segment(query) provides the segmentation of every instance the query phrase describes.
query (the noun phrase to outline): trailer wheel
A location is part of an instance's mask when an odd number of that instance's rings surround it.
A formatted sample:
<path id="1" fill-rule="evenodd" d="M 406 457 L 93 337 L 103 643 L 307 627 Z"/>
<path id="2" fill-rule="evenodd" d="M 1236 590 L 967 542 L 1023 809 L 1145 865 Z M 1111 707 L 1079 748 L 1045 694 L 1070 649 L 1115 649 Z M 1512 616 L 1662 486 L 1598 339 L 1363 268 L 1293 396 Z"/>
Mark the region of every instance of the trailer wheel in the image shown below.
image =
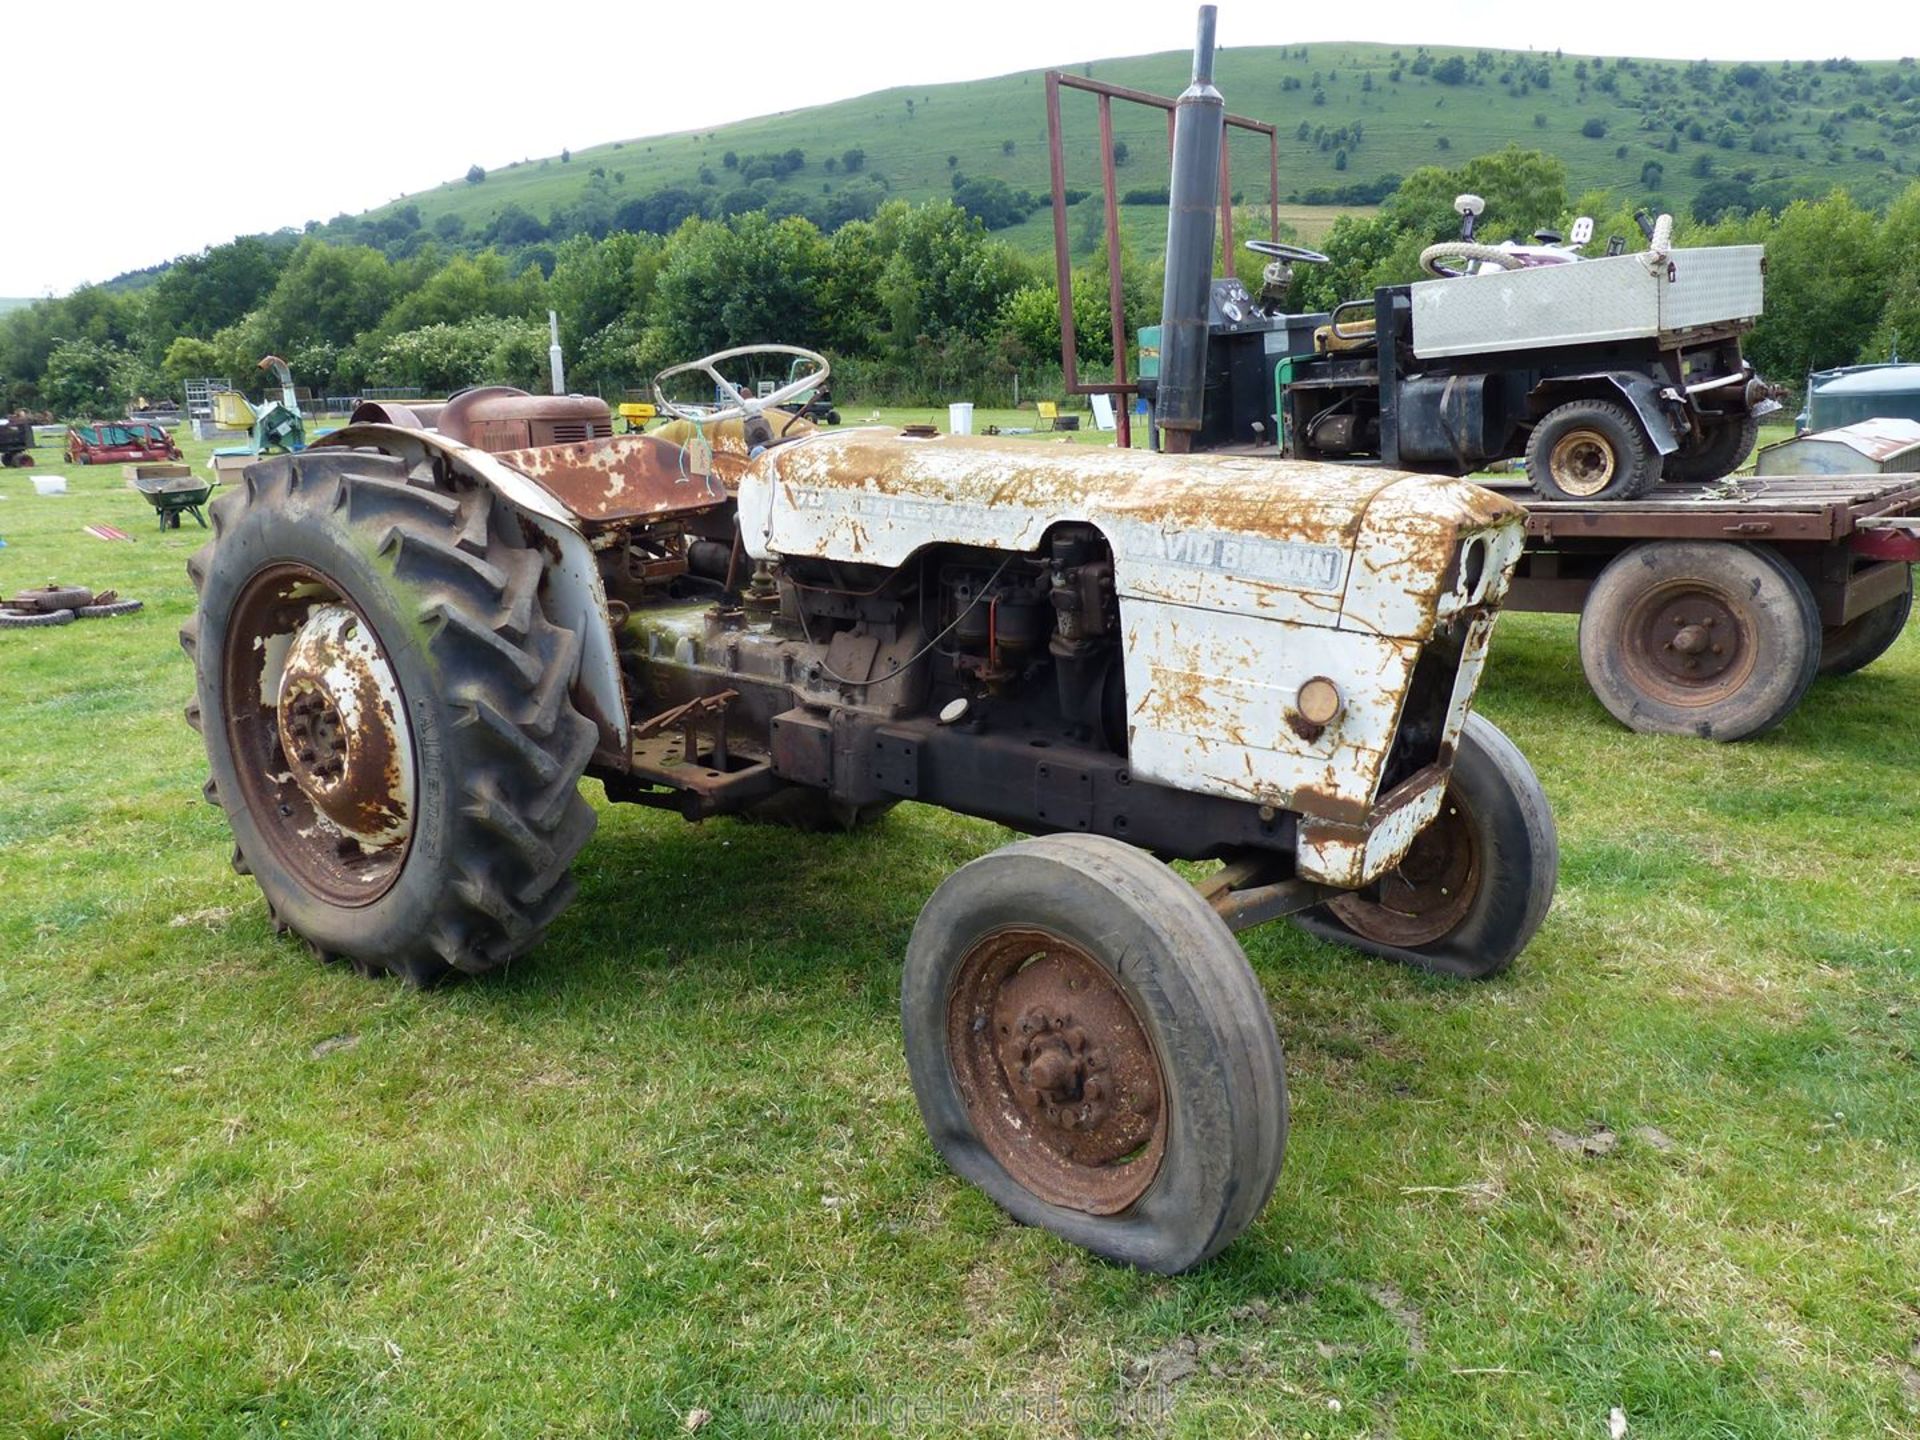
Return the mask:
<path id="1" fill-rule="evenodd" d="M 1904 592 L 1841 625 L 1826 627 L 1822 636 L 1818 674 L 1822 676 L 1841 676 L 1855 672 L 1879 658 L 1898 640 L 1912 612 L 1914 593 L 1912 570 L 1909 566 Z"/>
<path id="2" fill-rule="evenodd" d="M 1397 868 L 1365 891 L 1344 895 L 1296 918 L 1299 926 L 1317 937 L 1442 975 L 1478 981 L 1504 971 L 1531 940 L 1549 910 L 1558 880 L 1557 834 L 1550 806 L 1530 763 L 1506 735 L 1479 715 L 1469 715 L 1462 733 L 1448 790 L 1437 819 L 1422 832 Z"/>
<path id="3" fill-rule="evenodd" d="M 1758 437 L 1759 420 L 1751 415 L 1727 417 L 1706 429 L 1704 435 L 1685 439 L 1678 450 L 1664 459 L 1662 479 L 1672 482 L 1712 482 L 1733 473 L 1751 454 Z"/>
<path id="4" fill-rule="evenodd" d="M 1582 665 L 1591 688 L 1610 713 L 1635 731 L 1733 741 L 1754 737 L 1778 725 L 1801 701 L 1821 659 L 1821 628 L 1816 604 L 1806 580 L 1774 550 L 1729 542 L 1654 541 L 1632 547 L 1615 558 L 1594 582 L 1581 616 L 1578 639 Z"/>
<path id="5" fill-rule="evenodd" d="M 922 910 L 909 945 L 902 985 L 903 1034 L 913 1088 L 930 1136 L 944 1160 L 1018 1220 L 1053 1232 L 1102 1256 L 1163 1274 L 1184 1271 L 1215 1255 L 1255 1219 L 1277 1182 L 1288 1132 L 1284 1061 L 1265 996 L 1232 933 L 1190 885 L 1145 853 L 1103 836 L 1049 835 L 1005 846 L 949 875 Z"/>
<path id="6" fill-rule="evenodd" d="M 1526 472 L 1535 490 L 1550 501 L 1617 501 L 1643 496 L 1659 482 L 1663 460 L 1635 418 L 1622 404 L 1599 400 L 1575 400 L 1552 409 L 1534 428 L 1526 450 Z"/>
<path id="7" fill-rule="evenodd" d="M 301 935 L 322 959 L 350 959 L 365 973 L 391 972 L 420 987 L 460 972 L 490 971 L 531 949 L 574 893 L 568 867 L 596 822 L 577 787 L 598 732 L 570 703 L 581 638 L 549 617 L 538 594 L 543 564 L 484 486 L 447 494 L 387 455 L 332 451 L 277 457 L 257 464 L 213 506 L 214 538 L 188 565 L 200 599 L 180 638 L 195 665 L 196 697 L 186 717 L 202 733 L 212 772 L 206 795 L 227 813 L 242 864 L 261 887 L 276 923 Z"/>

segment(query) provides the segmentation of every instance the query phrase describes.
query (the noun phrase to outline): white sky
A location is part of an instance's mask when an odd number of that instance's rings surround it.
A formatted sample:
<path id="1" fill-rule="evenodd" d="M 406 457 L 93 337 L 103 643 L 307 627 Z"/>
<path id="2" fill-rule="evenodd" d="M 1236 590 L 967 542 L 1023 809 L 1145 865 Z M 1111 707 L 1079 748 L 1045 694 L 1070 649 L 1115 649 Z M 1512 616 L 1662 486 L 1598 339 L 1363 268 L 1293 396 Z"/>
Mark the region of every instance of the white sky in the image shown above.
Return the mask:
<path id="1" fill-rule="evenodd" d="M 1109 0 L 1103 4 L 1016 0 L 895 0 L 725 0 L 724 4 L 583 1 L 546 7 L 493 0 L 386 7 L 260 5 L 191 7 L 83 0 L 76 7 L 26 0 L 7 9 L 6 201 L 0 201 L 0 296 L 52 294 L 246 234 L 361 211 L 483 165 L 802 107 L 900 84 L 955 81 L 1056 64 L 1191 47 L 1197 5 L 1188 0 Z M 1363 0 L 1322 4 L 1219 0 L 1222 46 L 1363 40 L 1693 59 L 1888 58 L 1920 50 L 1920 27 L 1907 0 L 1667 0 Z M 30 218 L 19 218 L 11 199 L 26 180 Z"/>

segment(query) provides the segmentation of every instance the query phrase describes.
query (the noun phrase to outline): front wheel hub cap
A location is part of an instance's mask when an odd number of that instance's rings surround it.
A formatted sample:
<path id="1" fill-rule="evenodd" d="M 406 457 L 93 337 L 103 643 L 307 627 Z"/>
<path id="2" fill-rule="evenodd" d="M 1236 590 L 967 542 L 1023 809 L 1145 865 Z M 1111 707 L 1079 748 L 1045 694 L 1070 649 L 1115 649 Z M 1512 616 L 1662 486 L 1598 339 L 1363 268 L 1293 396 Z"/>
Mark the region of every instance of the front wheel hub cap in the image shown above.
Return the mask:
<path id="1" fill-rule="evenodd" d="M 408 840 L 412 824 L 413 746 L 399 685 L 380 645 L 365 622 L 347 606 L 331 602 L 315 608 L 292 640 L 281 672 L 276 703 L 277 729 L 290 778 L 315 809 L 316 817 L 368 851 L 389 849 Z"/>

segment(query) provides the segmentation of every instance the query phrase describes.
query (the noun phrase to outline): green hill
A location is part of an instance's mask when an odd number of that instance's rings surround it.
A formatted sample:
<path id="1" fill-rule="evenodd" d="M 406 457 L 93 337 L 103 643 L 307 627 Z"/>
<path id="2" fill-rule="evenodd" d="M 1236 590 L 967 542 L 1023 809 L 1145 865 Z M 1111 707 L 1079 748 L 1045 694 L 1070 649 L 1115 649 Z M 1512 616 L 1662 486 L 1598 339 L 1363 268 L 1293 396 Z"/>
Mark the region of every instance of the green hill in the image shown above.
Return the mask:
<path id="1" fill-rule="evenodd" d="M 1232 111 L 1280 126 L 1282 197 L 1325 203 L 1339 191 L 1516 143 L 1558 155 L 1567 163 L 1572 194 L 1598 187 L 1683 210 L 1706 185 L 1771 204 L 1845 184 L 1867 203 L 1884 202 L 1920 164 L 1920 75 L 1912 62 L 1695 63 L 1357 44 L 1224 50 L 1217 79 Z M 496 168 L 477 184 L 459 179 L 325 227 L 331 232 L 393 241 L 413 231 L 468 243 L 517 240 L 498 232 L 496 218 L 510 205 L 530 213 L 518 244 L 562 211 L 561 230 L 639 217 L 665 191 L 663 229 L 690 205 L 709 213 L 768 206 L 821 215 L 855 213 L 878 198 L 922 199 L 952 193 L 955 174 L 1045 196 L 1048 180 L 1042 71 L 956 84 L 900 88 L 697 132 L 624 140 Z M 1152 191 L 1166 185 L 1165 120 L 1140 106 L 1115 105 L 1116 132 L 1129 154 L 1119 173 L 1122 190 Z M 1170 52 L 1080 65 L 1079 74 L 1162 93 L 1178 93 L 1191 57 Z M 1070 187 L 1097 189 L 1093 97 L 1067 92 Z M 1254 136 L 1233 143 L 1234 184 L 1250 201 L 1265 198 L 1265 154 Z M 1050 221 L 1043 208 L 1009 229 L 1008 238 L 1035 250 L 1050 245 Z M 1127 214 L 1134 242 L 1157 248 L 1160 214 Z M 1295 210 L 1295 226 L 1311 238 L 1334 211 Z"/>

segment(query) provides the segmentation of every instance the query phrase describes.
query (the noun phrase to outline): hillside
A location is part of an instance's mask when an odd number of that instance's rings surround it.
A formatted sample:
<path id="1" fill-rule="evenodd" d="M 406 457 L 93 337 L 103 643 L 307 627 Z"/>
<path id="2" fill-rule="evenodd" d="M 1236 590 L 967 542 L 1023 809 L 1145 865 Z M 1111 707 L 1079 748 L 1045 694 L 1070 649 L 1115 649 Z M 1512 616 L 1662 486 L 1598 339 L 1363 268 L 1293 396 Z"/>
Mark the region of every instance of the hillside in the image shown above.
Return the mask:
<path id="1" fill-rule="evenodd" d="M 1282 195 L 1312 202 L 1432 163 L 1451 163 L 1514 142 L 1558 155 L 1568 164 L 1570 193 L 1601 187 L 1684 210 L 1699 193 L 1774 203 L 1843 183 L 1865 202 L 1882 203 L 1920 163 L 1920 76 L 1912 62 L 1685 63 L 1518 52 L 1431 50 L 1356 43 L 1223 50 L 1217 76 L 1232 111 L 1280 125 Z M 954 174 L 1044 196 L 1048 183 L 1042 71 L 1030 71 L 962 84 L 890 89 L 823 106 L 751 119 L 708 131 L 618 141 L 493 169 L 479 184 L 457 179 L 357 217 L 337 217 L 327 231 L 394 245 L 414 232 L 457 243 L 537 241 L 559 210 L 561 231 L 623 221 L 626 228 L 671 228 L 689 208 L 711 213 L 768 207 L 843 219 L 889 197 L 920 199 L 953 193 Z M 1141 106 L 1115 106 L 1116 134 L 1130 153 L 1120 172 L 1121 189 L 1152 190 L 1166 185 L 1164 121 Z M 1115 83 L 1170 94 L 1183 86 L 1191 57 L 1173 52 L 1080 65 L 1079 72 Z M 1066 95 L 1070 188 L 1096 188 L 1093 97 Z M 1265 198 L 1265 158 L 1253 137 L 1241 137 L 1233 149 L 1235 188 Z M 1008 238 L 1034 250 L 1050 245 L 1050 224 L 1043 209 L 1010 228 Z M 1129 214 L 1128 232 L 1141 245 L 1157 245 L 1158 219 Z M 1327 222 L 1311 209 L 1294 218 L 1309 238 Z M 511 206 L 528 213 L 505 235 L 496 218 Z"/>

